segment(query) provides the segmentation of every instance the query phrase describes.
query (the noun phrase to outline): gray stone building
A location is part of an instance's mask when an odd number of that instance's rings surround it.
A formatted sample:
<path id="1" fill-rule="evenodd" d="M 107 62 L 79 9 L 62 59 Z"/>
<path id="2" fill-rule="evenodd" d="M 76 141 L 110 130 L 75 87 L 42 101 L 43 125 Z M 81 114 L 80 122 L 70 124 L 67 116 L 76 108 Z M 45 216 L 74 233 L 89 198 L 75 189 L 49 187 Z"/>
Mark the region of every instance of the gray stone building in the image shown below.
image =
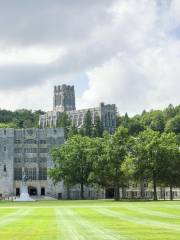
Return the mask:
<path id="1" fill-rule="evenodd" d="M 86 114 L 88 110 L 90 111 L 92 118 L 92 122 L 94 123 L 97 116 L 99 116 L 102 122 L 103 128 L 111 133 L 115 132 L 116 124 L 116 119 L 117 109 L 115 104 L 108 104 L 100 103 L 99 107 L 84 109 L 76 110 L 75 103 L 75 93 L 74 86 L 64 85 L 60 85 L 62 86 L 55 86 L 54 89 L 53 105 L 53 109 L 52 111 L 48 111 L 45 115 L 41 115 L 39 121 L 39 123 L 40 127 L 44 128 L 49 127 L 56 127 L 58 117 L 59 117 L 60 113 L 64 112 L 65 110 L 69 116 L 72 122 L 72 124 L 79 128 L 83 126 L 85 114 Z"/>
<path id="2" fill-rule="evenodd" d="M 0 197 L 19 196 L 21 188 L 22 176 L 24 171 L 27 178 L 27 183 L 29 194 L 32 196 L 46 196 L 65 199 L 67 198 L 67 190 L 65 185 L 64 187 L 63 181 L 55 185 L 53 183 L 49 177 L 47 173 L 49 169 L 53 167 L 53 163 L 49 152 L 53 147 L 58 146 L 64 143 L 64 130 L 61 128 L 46 128 L 44 129 L 0 129 Z M 104 198 L 104 190 L 97 190 L 91 187 L 85 187 L 84 193 L 86 198 Z M 75 199 L 80 199 L 80 187 L 81 186 L 77 185 L 70 188 L 70 198 Z"/>
<path id="3" fill-rule="evenodd" d="M 20 186 L 22 177 L 23 170 L 24 171 L 28 179 L 27 183 L 29 192 L 32 195 L 50 195 L 52 196 L 57 195 L 56 188 L 48 177 L 47 174 L 48 169 L 52 167 L 53 165 L 51 158 L 49 154 L 49 150 L 53 147 L 64 143 L 64 132 L 62 128 L 54 129 L 0 129 L 0 196 L 20 195 Z M 57 190 L 59 191 L 63 191 L 63 186 Z"/>

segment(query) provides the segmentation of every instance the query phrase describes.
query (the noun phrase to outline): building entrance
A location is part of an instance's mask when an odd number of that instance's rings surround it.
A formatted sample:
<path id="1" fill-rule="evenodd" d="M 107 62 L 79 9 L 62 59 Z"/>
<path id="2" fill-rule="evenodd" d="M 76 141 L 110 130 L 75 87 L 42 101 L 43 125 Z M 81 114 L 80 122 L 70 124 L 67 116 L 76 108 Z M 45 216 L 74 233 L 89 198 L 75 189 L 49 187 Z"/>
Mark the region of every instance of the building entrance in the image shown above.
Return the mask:
<path id="1" fill-rule="evenodd" d="M 33 187 L 29 186 L 31 187 L 28 187 L 28 191 L 29 195 L 34 196 L 38 195 L 37 194 L 37 188 Z"/>
<path id="2" fill-rule="evenodd" d="M 41 196 L 44 196 L 45 194 L 45 188 L 43 186 L 41 189 Z"/>
<path id="3" fill-rule="evenodd" d="M 20 194 L 20 188 L 16 188 L 16 196 L 19 196 Z"/>

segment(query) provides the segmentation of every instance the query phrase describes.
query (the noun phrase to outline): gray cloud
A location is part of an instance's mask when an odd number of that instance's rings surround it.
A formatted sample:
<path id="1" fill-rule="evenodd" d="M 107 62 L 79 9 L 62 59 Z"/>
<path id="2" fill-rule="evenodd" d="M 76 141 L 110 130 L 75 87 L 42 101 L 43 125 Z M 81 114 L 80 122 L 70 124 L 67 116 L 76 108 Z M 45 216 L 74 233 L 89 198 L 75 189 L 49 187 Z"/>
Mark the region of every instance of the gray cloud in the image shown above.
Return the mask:
<path id="1" fill-rule="evenodd" d="M 29 0 L 24 0 L 20 2 L 17 0 L 9 0 L 5 1 L 1 0 L 0 3 L 0 42 L 4 45 L 34 45 L 38 44 L 43 45 L 54 44 L 58 45 L 62 44 L 76 44 L 74 43 L 83 39 L 88 38 L 96 24 L 100 24 L 106 22 L 108 19 L 107 9 L 114 1 L 102 0 L 95 1 L 97 0 L 86 1 L 82 0 L 74 1 L 44 0 L 35 1 L 35 0 L 27 1 Z"/>
<path id="2" fill-rule="evenodd" d="M 89 88 L 84 93 L 82 97 L 78 96 L 79 106 L 84 107 L 90 105 L 97 105 L 99 101 L 116 102 L 123 112 L 128 111 L 133 113 L 146 108 L 167 104 L 167 98 L 169 102 L 177 103 L 179 99 L 175 100 L 176 88 L 175 86 L 179 86 L 178 79 L 174 72 L 174 64 L 178 70 L 180 60 L 177 53 L 180 43 L 176 29 L 180 21 L 180 17 L 178 9 L 180 10 L 180 5 L 177 0 L 154 0 L 150 1 L 146 0 L 93 0 L 89 1 L 83 0 L 41 0 L 37 1 L 33 0 L 25 0 L 21 1 L 15 0 L 0 1 L 0 52 L 10 48 L 24 49 L 30 47 L 47 49 L 52 47 L 57 49 L 61 48 L 66 52 L 62 55 L 59 55 L 56 60 L 48 63 L 13 63 L 0 64 L 0 93 L 13 90 L 15 96 L 17 90 L 17 96 L 22 89 L 27 89 L 37 88 L 38 85 L 46 85 L 45 100 L 47 93 L 47 86 L 51 87 L 53 83 L 71 82 L 79 76 L 87 75 L 84 81 L 89 81 Z M 165 83 L 173 93 L 169 94 L 168 89 L 164 87 Z M 37 106 L 29 102 L 28 106 L 32 108 Z M 24 95 L 18 103 L 19 104 L 24 101 Z M 36 98 L 33 103 L 40 100 L 36 94 Z M 168 64 L 168 59 L 171 59 L 171 64 Z M 33 94 L 30 90 L 28 94 Z M 166 83 L 161 80 L 165 79 Z"/>

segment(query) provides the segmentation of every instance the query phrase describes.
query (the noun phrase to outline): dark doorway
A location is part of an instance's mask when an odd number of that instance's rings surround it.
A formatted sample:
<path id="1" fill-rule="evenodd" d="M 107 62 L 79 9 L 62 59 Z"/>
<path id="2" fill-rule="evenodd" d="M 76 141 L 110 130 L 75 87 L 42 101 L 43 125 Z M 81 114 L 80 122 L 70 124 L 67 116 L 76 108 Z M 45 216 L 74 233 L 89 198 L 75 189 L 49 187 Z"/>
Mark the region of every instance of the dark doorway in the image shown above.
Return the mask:
<path id="1" fill-rule="evenodd" d="M 58 193 L 58 200 L 61 200 L 62 198 L 62 193 Z"/>
<path id="2" fill-rule="evenodd" d="M 107 199 L 111 199 L 114 198 L 114 188 L 109 188 L 107 189 L 106 190 L 106 197 Z"/>
<path id="3" fill-rule="evenodd" d="M 20 188 L 16 188 L 16 196 L 19 196 L 20 194 Z"/>
<path id="4" fill-rule="evenodd" d="M 41 196 L 44 196 L 45 194 L 45 188 L 43 186 L 41 189 Z"/>
<path id="5" fill-rule="evenodd" d="M 33 187 L 29 187 L 28 189 L 29 195 L 36 196 L 37 194 L 37 188 Z"/>

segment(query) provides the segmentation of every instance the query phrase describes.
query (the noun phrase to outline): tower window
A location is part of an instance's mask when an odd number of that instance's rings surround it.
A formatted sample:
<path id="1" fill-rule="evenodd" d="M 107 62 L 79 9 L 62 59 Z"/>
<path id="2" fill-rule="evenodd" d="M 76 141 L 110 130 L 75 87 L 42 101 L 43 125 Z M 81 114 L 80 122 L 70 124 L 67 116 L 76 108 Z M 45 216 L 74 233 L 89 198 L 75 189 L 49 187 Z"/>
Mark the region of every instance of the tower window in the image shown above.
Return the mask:
<path id="1" fill-rule="evenodd" d="M 4 164 L 4 172 L 6 172 L 7 171 L 6 166 L 6 164 Z"/>

